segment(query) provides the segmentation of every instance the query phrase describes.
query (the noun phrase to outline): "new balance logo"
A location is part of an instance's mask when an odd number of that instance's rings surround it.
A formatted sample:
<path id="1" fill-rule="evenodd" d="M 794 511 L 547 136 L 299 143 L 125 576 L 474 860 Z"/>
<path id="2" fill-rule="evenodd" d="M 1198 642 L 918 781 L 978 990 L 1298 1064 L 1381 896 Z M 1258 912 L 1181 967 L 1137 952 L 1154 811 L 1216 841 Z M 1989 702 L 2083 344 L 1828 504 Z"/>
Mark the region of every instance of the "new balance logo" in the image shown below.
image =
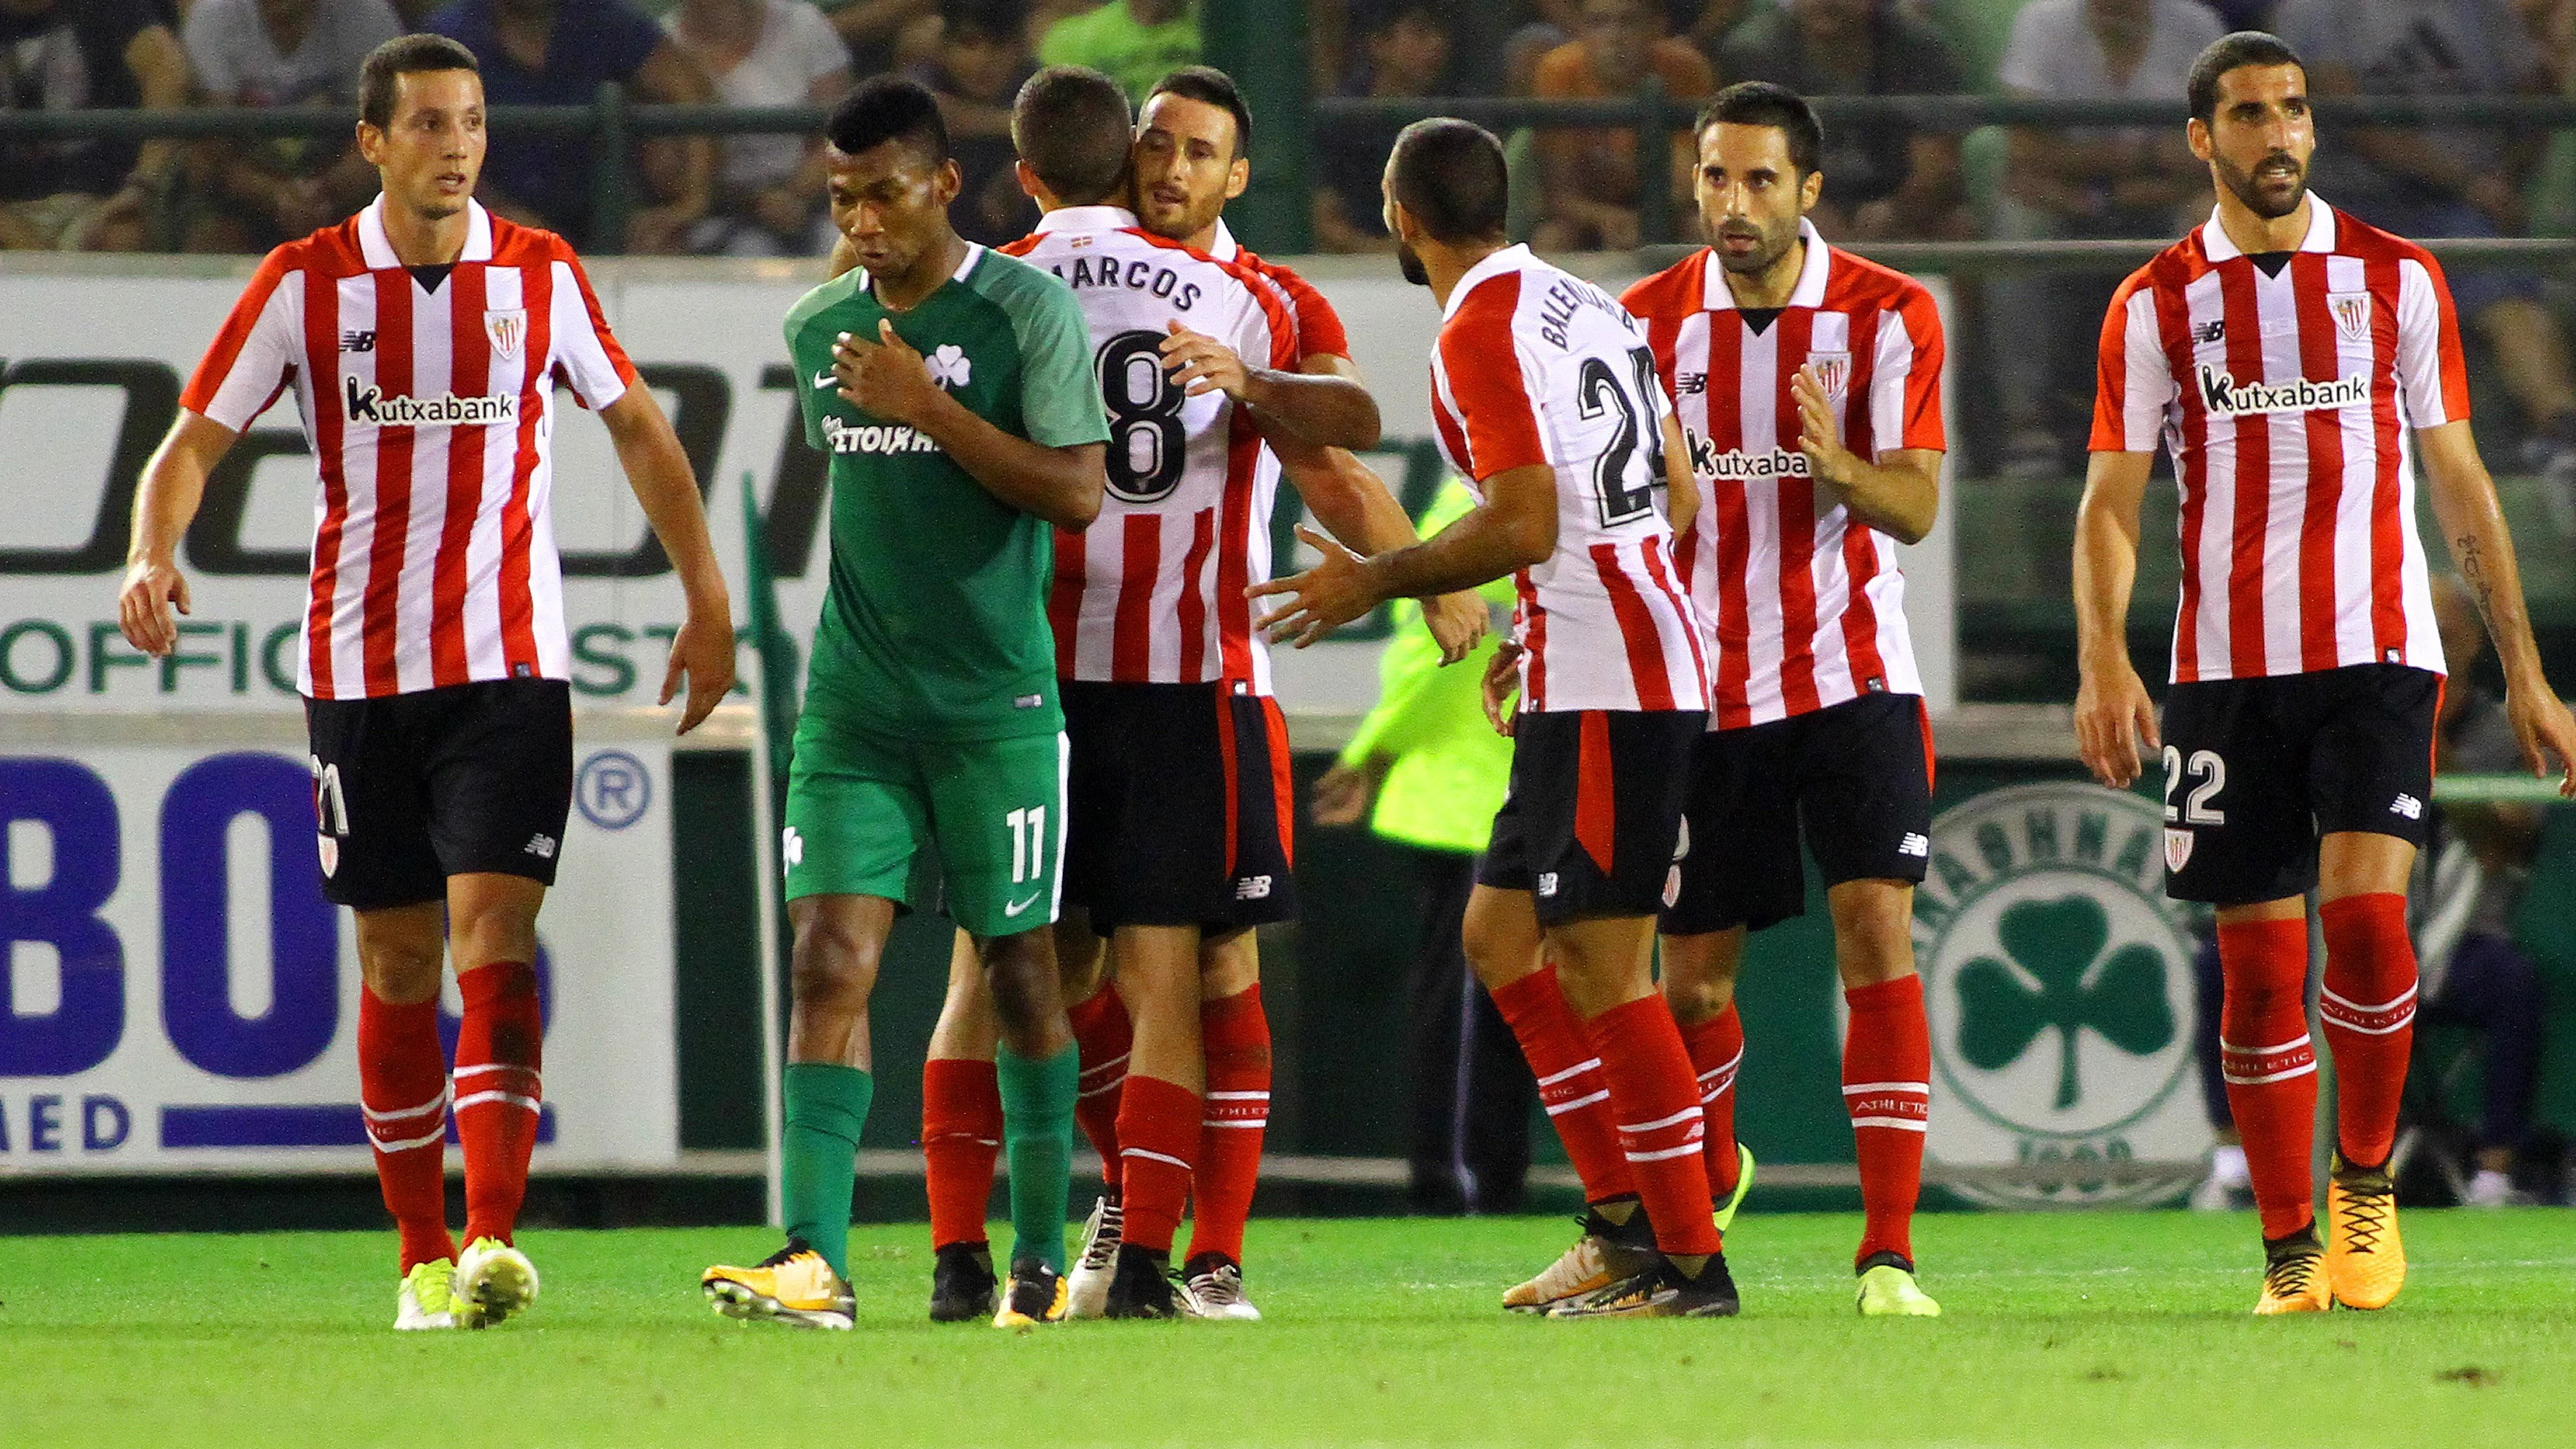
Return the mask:
<path id="1" fill-rule="evenodd" d="M 372 330 L 352 330 L 341 333 L 340 350 L 349 353 L 371 353 L 376 349 L 377 333 Z"/>
<path id="2" fill-rule="evenodd" d="M 533 835 L 522 851 L 546 859 L 552 859 L 556 852 L 558 842 L 555 837 L 540 832 Z"/>
<path id="3" fill-rule="evenodd" d="M 1898 847 L 1898 854 L 1916 858 L 1928 858 L 1929 844 L 1927 835 L 1916 832 L 1908 832 L 1903 835 Z"/>
<path id="4" fill-rule="evenodd" d="M 2391 812 L 2410 820 L 2420 819 L 2423 807 L 2420 800 L 2410 794 L 2401 793 L 2392 801 Z"/>
<path id="5" fill-rule="evenodd" d="M 1237 879 L 1234 888 L 1234 897 L 1239 901 L 1248 901 L 1266 899 L 1271 895 L 1273 887 L 1273 876 L 1266 874 Z"/>
<path id="6" fill-rule="evenodd" d="M 2210 344 L 2223 341 L 2225 334 L 2224 319 L 2213 319 L 2193 330 L 2193 341 L 2197 344 Z"/>
<path id="7" fill-rule="evenodd" d="M 1536 894 L 1543 896 L 1555 896 L 1559 891 L 1559 875 L 1555 872 L 1545 872 L 1538 875 L 1536 879 Z"/>

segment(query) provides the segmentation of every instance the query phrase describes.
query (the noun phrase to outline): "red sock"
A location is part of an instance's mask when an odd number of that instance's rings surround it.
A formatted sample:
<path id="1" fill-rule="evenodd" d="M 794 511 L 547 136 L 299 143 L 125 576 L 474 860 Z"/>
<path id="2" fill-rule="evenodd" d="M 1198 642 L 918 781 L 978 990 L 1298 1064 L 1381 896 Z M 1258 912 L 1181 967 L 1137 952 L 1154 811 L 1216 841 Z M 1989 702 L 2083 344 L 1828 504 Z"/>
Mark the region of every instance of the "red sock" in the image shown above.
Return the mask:
<path id="1" fill-rule="evenodd" d="M 390 1005 L 362 986 L 358 1019 L 357 1052 L 362 1104 L 383 1198 L 400 1232 L 400 1266 L 406 1274 L 419 1263 L 458 1256 L 446 1224 L 444 1190 L 444 1140 L 448 1100 L 446 1065 L 438 1036 L 436 998 L 409 1005 Z"/>
<path id="2" fill-rule="evenodd" d="M 1731 1000 L 1722 1013 L 1697 1025 L 1681 1027 L 1682 1037 L 1695 1071 L 1706 1124 L 1704 1165 L 1714 1197 L 1723 1200 L 1735 1190 L 1740 1165 L 1734 1128 L 1735 1110 L 1734 1084 L 1744 1051 L 1744 1037 L 1737 1009 Z"/>
<path id="3" fill-rule="evenodd" d="M 1562 995 L 1554 966 L 1550 965 L 1490 993 L 1536 1075 L 1541 1100 L 1582 1183 L 1587 1202 L 1596 1203 L 1638 1195 L 1638 1189 L 1620 1148 L 1601 1059 L 1595 1054 L 1581 1022 Z"/>
<path id="4" fill-rule="evenodd" d="M 1075 1112 L 1077 1123 L 1102 1160 L 1104 1180 L 1113 1191 L 1120 1185 L 1122 1163 L 1117 1124 L 1121 1108 L 1121 1091 L 1132 1046 L 1132 1021 L 1120 997 L 1106 978 L 1092 997 L 1071 1007 L 1068 1014 L 1077 1044 L 1081 1071 Z"/>
<path id="5" fill-rule="evenodd" d="M 2326 902 L 2320 913 L 2326 948 L 2319 1016 L 2336 1066 L 2338 1145 L 2346 1162 L 2364 1166 L 2384 1165 L 2393 1149 L 2397 1115 L 2409 1059 L 2418 988 L 2417 960 L 2406 927 L 2406 902 L 2403 894 L 2373 893 Z"/>
<path id="6" fill-rule="evenodd" d="M 1923 1149 L 1928 1124 L 1930 1048 L 1920 977 L 1912 975 L 1845 991 L 1850 1022 L 1843 1063 L 1843 1093 L 1853 1127 L 1866 1222 L 1856 1264 L 1879 1252 L 1893 1252 L 1912 1262 L 1910 1220 L 1919 1195 Z"/>
<path id="7" fill-rule="evenodd" d="M 1200 1094 L 1158 1078 L 1133 1074 L 1126 1079 L 1117 1125 L 1121 1157 L 1123 1220 L 1121 1241 L 1168 1254 L 1189 1192 L 1192 1163 L 1201 1134 L 1204 1112 Z"/>
<path id="8" fill-rule="evenodd" d="M 958 1243 L 981 1244 L 987 1241 L 986 1216 L 1004 1129 L 995 1064 L 990 1060 L 930 1059 L 924 1064 L 922 1141 L 934 1249 Z"/>
<path id="9" fill-rule="evenodd" d="M 2303 918 L 2221 924 L 2217 934 L 2222 970 L 2221 1065 L 2229 1105 L 2242 1142 L 2264 1236 L 2274 1240 L 2299 1231 L 2313 1223 L 2312 1148 L 2317 1089 L 2314 1048 L 2307 1027 L 2304 996 L 2309 949 L 2308 926 Z"/>
<path id="10" fill-rule="evenodd" d="M 460 973 L 458 983 L 463 1006 L 455 1067 L 456 1117 L 466 1172 L 467 1244 L 489 1236 L 509 1244 L 525 1192 L 531 1153 L 540 1121 L 542 1024 L 536 975 L 528 963 L 497 962 Z"/>
<path id="11" fill-rule="evenodd" d="M 1244 1232 L 1254 1192 L 1268 1117 L 1272 1076 L 1271 1041 L 1258 983 L 1235 995 L 1202 1004 L 1201 1017 L 1206 1070 L 1207 1098 L 1193 1180 L 1193 1222 L 1189 1257 L 1214 1252 L 1241 1264 Z"/>
<path id="12" fill-rule="evenodd" d="M 1668 1007 L 1659 996 L 1645 996 L 1604 1012 L 1584 1024 L 1601 1064 L 1621 1149 L 1661 1250 L 1670 1255 L 1714 1254 L 1722 1243 L 1711 1217 L 1711 1197 L 1702 1161 L 1705 1121 L 1688 1055 Z"/>

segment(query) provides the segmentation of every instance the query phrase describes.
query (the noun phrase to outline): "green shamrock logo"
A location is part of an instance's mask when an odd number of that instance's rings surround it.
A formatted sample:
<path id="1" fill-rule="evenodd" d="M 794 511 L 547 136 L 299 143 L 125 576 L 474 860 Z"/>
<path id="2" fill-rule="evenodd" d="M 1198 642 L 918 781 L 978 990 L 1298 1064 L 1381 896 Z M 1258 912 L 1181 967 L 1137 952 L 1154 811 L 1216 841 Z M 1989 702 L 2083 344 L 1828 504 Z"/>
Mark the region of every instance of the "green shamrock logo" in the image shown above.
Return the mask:
<path id="1" fill-rule="evenodd" d="M 2006 909 L 1998 925 L 1999 944 L 2021 972 L 1987 955 L 1969 961 L 1957 975 L 1962 1016 L 1958 1042 L 1964 1059 L 1982 1071 L 1997 1071 L 2020 1059 L 2048 1028 L 2060 1033 L 2060 1061 L 2055 1107 L 2062 1112 L 2081 1099 L 2077 1060 L 2078 1030 L 2088 1026 L 2125 1051 L 2138 1056 L 2160 1051 L 2175 1038 L 2176 1024 L 2165 993 L 2165 965 L 2156 949 L 2138 942 L 2120 948 L 2086 984 L 2109 939 L 2109 921 L 2102 907 L 2088 896 L 2072 895 L 2052 901 L 2024 901 Z"/>

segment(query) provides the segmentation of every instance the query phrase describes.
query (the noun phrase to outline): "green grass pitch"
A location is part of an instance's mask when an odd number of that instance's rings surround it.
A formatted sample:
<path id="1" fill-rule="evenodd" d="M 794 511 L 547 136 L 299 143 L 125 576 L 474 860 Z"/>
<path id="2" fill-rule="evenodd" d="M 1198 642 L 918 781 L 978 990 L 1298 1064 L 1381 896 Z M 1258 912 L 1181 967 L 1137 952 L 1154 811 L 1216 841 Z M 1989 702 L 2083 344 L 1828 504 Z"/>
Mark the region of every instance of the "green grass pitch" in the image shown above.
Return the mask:
<path id="1" fill-rule="evenodd" d="M 2499 1444 L 2515 1449 L 2576 1441 L 2576 1211 L 2412 1212 L 2403 1223 L 2414 1270 L 2404 1297 L 2387 1312 L 2254 1321 L 2258 1249 L 2249 1215 L 1934 1215 L 1917 1224 L 1925 1283 L 1947 1310 L 1940 1321 L 1858 1320 L 1851 1307 L 1849 1215 L 1748 1215 L 1729 1241 L 1747 1312 L 1737 1321 L 1555 1323 L 1504 1316 L 1498 1291 L 1563 1248 L 1569 1226 L 1550 1219 L 1255 1221 L 1250 1285 L 1269 1320 L 1257 1325 L 1087 1323 L 1025 1335 L 925 1322 L 928 1249 L 920 1226 L 858 1229 L 852 1247 L 862 1321 L 850 1335 L 741 1325 L 710 1314 L 693 1281 L 709 1261 L 754 1259 L 774 1244 L 762 1230 L 530 1232 L 522 1240 L 545 1277 L 533 1314 L 486 1334 L 392 1334 L 391 1234 L 0 1238 L 0 1442 L 12 1446 L 442 1445 L 1339 1444 L 1366 1442 L 1796 1444 Z"/>

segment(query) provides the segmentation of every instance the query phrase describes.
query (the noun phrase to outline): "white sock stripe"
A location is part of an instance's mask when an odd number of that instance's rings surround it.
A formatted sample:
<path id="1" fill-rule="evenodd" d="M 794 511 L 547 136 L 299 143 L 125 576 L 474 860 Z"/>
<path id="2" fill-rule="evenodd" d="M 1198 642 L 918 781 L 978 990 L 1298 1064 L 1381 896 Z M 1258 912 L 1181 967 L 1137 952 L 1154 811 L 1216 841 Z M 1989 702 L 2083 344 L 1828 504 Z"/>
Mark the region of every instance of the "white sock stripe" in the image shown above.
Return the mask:
<path id="1" fill-rule="evenodd" d="M 1258 1129 L 1266 1127 L 1267 1119 L 1266 1115 L 1257 1120 L 1203 1120 L 1203 1128 L 1221 1128 Z"/>
<path id="2" fill-rule="evenodd" d="M 1929 1082 L 1897 1081 L 1874 1082 L 1847 1084 L 1841 1089 L 1845 1097 L 1880 1092 L 1914 1093 L 1929 1096 Z"/>
<path id="3" fill-rule="evenodd" d="M 443 1086 L 438 1095 L 423 1104 L 410 1108 L 381 1111 L 361 1105 L 363 1116 L 371 1122 L 387 1122 L 418 1115 L 446 1107 L 450 1100 L 450 1091 Z"/>
<path id="4" fill-rule="evenodd" d="M 1920 1133 L 1927 1132 L 1927 1124 L 1924 1120 L 1892 1117 L 1874 1116 L 1851 1118 L 1853 1128 L 1890 1128 Z"/>
<path id="5" fill-rule="evenodd" d="M 1606 1088 L 1584 1097 L 1545 1107 L 1546 1113 L 1551 1117 L 1607 1100 L 1609 1094 Z"/>
<path id="6" fill-rule="evenodd" d="M 413 1137 L 388 1141 L 380 1137 L 370 1128 L 367 1133 L 370 1142 L 375 1150 L 388 1153 L 400 1152 L 443 1143 L 445 1135 L 444 1121 L 428 1133 Z"/>
<path id="7" fill-rule="evenodd" d="M 502 1063 L 485 1063 L 457 1068 L 453 1074 L 457 1082 L 471 1076 L 504 1072 L 520 1072 L 532 1077 L 540 1075 L 539 1070 L 535 1068 Z"/>
<path id="8" fill-rule="evenodd" d="M 1703 1144 L 1695 1142 L 1676 1147 L 1643 1152 L 1624 1152 L 1625 1160 L 1634 1163 L 1648 1163 L 1697 1154 L 1703 1151 Z"/>
<path id="9" fill-rule="evenodd" d="M 1600 1059 L 1595 1057 L 1553 1074 L 1537 1079 L 1537 1085 L 1542 1089 L 1555 1085 L 1587 1071 L 1597 1070 L 1601 1067 Z"/>
<path id="10" fill-rule="evenodd" d="M 2312 1045 L 2311 1034 L 2303 1033 L 2294 1039 L 2274 1046 L 2254 1047 L 2241 1045 L 2222 1038 L 2220 1044 L 2223 1052 L 2232 1053 L 2244 1056 L 2268 1056 Z"/>
<path id="11" fill-rule="evenodd" d="M 1699 1107 L 1693 1106 L 1681 1110 L 1661 1119 L 1639 1124 L 1617 1124 L 1619 1131 L 1627 1133 L 1647 1133 L 1667 1128 L 1700 1118 L 1702 1114 Z"/>
<path id="12" fill-rule="evenodd" d="M 2322 1013 L 2339 1028 L 2360 1034 L 2373 1035 L 2389 1035 L 2410 1026 L 2416 1013 L 2410 1008 L 2396 1019 L 2383 1026 L 2370 1026 L 2354 1020 L 2347 1020 L 2330 1012 Z"/>
<path id="13" fill-rule="evenodd" d="M 1739 1066 L 1744 1056 L 1744 1049 L 1740 1047 L 1736 1054 L 1726 1062 L 1715 1068 L 1699 1074 L 1703 1080 L 1710 1076 L 1723 1072 L 1731 1072 Z"/>
<path id="14" fill-rule="evenodd" d="M 1251 1100 L 1268 1101 L 1272 1095 L 1266 1091 L 1212 1092 L 1204 1093 L 1206 1100 L 1216 1101 L 1231 1100 L 1247 1101 Z"/>
<path id="15" fill-rule="evenodd" d="M 2286 1070 L 2260 1075 L 2244 1075 L 2222 1072 L 2223 1080 L 2230 1085 L 2256 1085 L 2293 1078 L 2313 1073 L 2316 1069 L 2315 1063 L 2311 1061 Z"/>
<path id="16" fill-rule="evenodd" d="M 1087 1099 L 1118 1090 L 1123 1086 L 1124 1076 L 1106 1085 L 1079 1093 L 1078 1099 Z"/>
<path id="17" fill-rule="evenodd" d="M 1191 1164 L 1181 1159 L 1138 1147 L 1128 1146 L 1121 1149 L 1121 1158 L 1138 1157 L 1160 1162 L 1186 1170 L 1191 1169 Z"/>
<path id="18" fill-rule="evenodd" d="M 459 1113 L 468 1107 L 494 1102 L 520 1107 L 532 1112 L 540 1110 L 540 1103 L 537 1098 L 495 1090 L 470 1094 L 458 1099 L 454 1106 Z"/>
<path id="19" fill-rule="evenodd" d="M 2321 1003 L 2329 1002 L 2359 1013 L 2375 1014 L 2395 1009 L 2416 997 L 2419 987 L 2412 984 L 2398 996 L 2384 1003 L 2372 1005 L 2357 1002 L 2321 985 L 2320 989 Z"/>
<path id="20" fill-rule="evenodd" d="M 1118 1056 L 1080 1069 L 1080 1074 L 1084 1076 L 1096 1076 L 1117 1069 L 1123 1068 L 1133 1053 L 1123 1053 Z M 1124 1076 L 1123 1070 L 1118 1074 Z"/>

